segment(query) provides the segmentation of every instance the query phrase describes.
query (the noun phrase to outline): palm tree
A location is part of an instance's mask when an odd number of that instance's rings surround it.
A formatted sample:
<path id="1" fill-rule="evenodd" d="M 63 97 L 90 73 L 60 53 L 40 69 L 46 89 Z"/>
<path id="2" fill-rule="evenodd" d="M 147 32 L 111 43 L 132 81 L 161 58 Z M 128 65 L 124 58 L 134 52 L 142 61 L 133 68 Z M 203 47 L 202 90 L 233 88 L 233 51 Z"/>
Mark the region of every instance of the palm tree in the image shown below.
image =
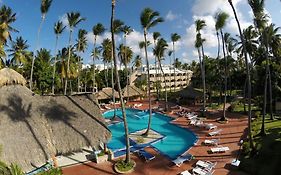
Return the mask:
<path id="1" fill-rule="evenodd" d="M 128 60 L 127 53 L 127 37 L 132 31 L 133 33 L 133 29 L 130 28 L 132 27 L 125 25 L 121 28 L 121 32 L 122 31 L 124 35 L 123 34 L 124 38 L 124 44 L 125 48 L 124 57 L 125 59 L 123 63 L 127 63 L 125 65 L 127 72 L 127 88 L 128 96 L 127 101 L 129 101 L 129 81 L 130 81 L 129 79 L 130 71 L 128 71 L 127 64 L 131 61 L 132 57 L 132 54 L 130 60 Z"/>
<path id="2" fill-rule="evenodd" d="M 247 76 L 248 100 L 248 138 L 250 143 L 250 147 L 253 149 L 254 149 L 253 138 L 252 139 L 251 124 L 251 119 L 252 121 L 251 112 L 251 79 L 249 65 L 248 60 L 248 56 L 246 52 L 246 44 L 245 39 L 242 32 L 240 24 L 236 11 L 232 2 L 232 0 L 228 0 L 228 2 L 231 7 L 237 23 L 237 25 L 239 32 L 240 38 L 242 42 L 244 52 L 244 56 L 246 67 Z"/>
<path id="3" fill-rule="evenodd" d="M 112 0 L 112 5 L 111 22 L 111 29 L 112 47 L 112 51 L 114 60 L 115 76 L 117 84 L 118 91 L 120 98 L 122 114 L 124 122 L 125 137 L 126 143 L 126 156 L 125 163 L 129 163 L 130 161 L 130 148 L 129 137 L 129 133 L 128 129 L 126 113 L 125 109 L 125 105 L 123 99 L 123 97 L 120 84 L 119 74 L 117 68 L 117 60 L 115 50 L 115 40 L 114 33 L 115 35 L 114 25 L 115 7 L 115 0 Z"/>
<path id="4" fill-rule="evenodd" d="M 147 33 L 150 28 L 153 27 L 159 23 L 164 21 L 164 19 L 160 17 L 159 16 L 159 12 L 153 10 L 149 8 L 145 8 L 142 12 L 140 17 L 140 21 L 143 29 L 144 35 L 144 43 L 145 55 L 147 72 L 148 80 L 147 86 L 149 99 L 149 116 L 148 127 L 145 133 L 143 134 L 147 136 L 149 133 L 149 132 L 151 125 L 152 112 L 151 107 L 151 101 L 150 82 L 150 77 L 149 64 L 147 50 Z"/>
<path id="5" fill-rule="evenodd" d="M 56 93 L 54 92 L 55 88 L 55 76 L 56 70 L 57 54 L 57 48 L 59 36 L 60 36 L 66 27 L 62 25 L 64 24 L 60 21 L 59 20 L 56 24 L 55 22 L 54 28 L 54 32 L 56 36 L 55 48 L 54 63 L 53 68 L 52 89 L 52 94 Z"/>
<path id="6" fill-rule="evenodd" d="M 201 20 L 199 19 L 195 21 L 196 31 L 197 33 L 195 47 L 196 47 L 198 52 L 199 60 L 200 65 L 201 73 L 203 88 L 203 110 L 202 115 L 205 116 L 206 102 L 206 88 L 205 67 L 205 58 L 203 44 L 205 41 L 205 39 L 202 39 L 200 31 L 206 26 L 206 24 L 204 20 Z M 202 54 L 201 56 L 200 48 L 201 48 Z M 202 60 L 201 58 L 202 56 Z"/>
<path id="7" fill-rule="evenodd" d="M 111 62 L 111 58 L 112 56 L 111 51 L 112 53 L 112 47 L 111 40 L 107 38 L 105 39 L 104 39 L 101 45 L 102 45 L 102 49 L 103 51 L 102 53 L 104 65 L 105 65 Z M 105 75 L 106 87 L 108 87 L 108 66 L 107 66 Z"/>
<path id="8" fill-rule="evenodd" d="M 40 7 L 41 13 L 41 20 L 38 30 L 37 36 L 37 40 L 36 44 L 35 51 L 37 50 L 39 46 L 39 42 L 41 29 L 46 17 L 47 12 L 48 12 L 52 2 L 52 0 L 41 0 L 41 9 Z M 34 63 L 35 57 L 35 53 L 32 60 L 31 72 L 30 79 L 30 90 L 32 90 L 33 77 Z"/>
<path id="9" fill-rule="evenodd" d="M 176 42 L 181 39 L 180 35 L 179 35 L 176 33 L 172 33 L 171 36 L 171 40 L 173 44 L 173 53 L 174 63 L 176 58 L 175 53 L 175 42 Z M 176 69 L 174 66 L 174 80 L 177 78 L 175 78 L 176 74 L 175 71 L 176 73 Z M 176 86 L 176 81 L 174 81 L 174 92 L 175 92 Z"/>
<path id="10" fill-rule="evenodd" d="M 224 89 L 224 100 L 223 111 L 223 115 L 220 120 L 222 121 L 226 121 L 226 108 L 227 90 L 227 59 L 225 51 L 225 46 L 223 30 L 222 30 L 225 26 L 226 25 L 226 21 L 229 16 L 228 14 L 224 12 L 221 12 L 217 14 L 216 19 L 216 27 L 220 32 L 221 36 L 221 40 L 223 47 L 223 49 L 222 47 L 225 62 L 224 65 L 224 76 L 225 80 Z"/>
<path id="11" fill-rule="evenodd" d="M 78 34 L 78 39 L 76 41 L 77 43 L 75 44 L 76 48 L 76 50 L 78 53 L 85 52 L 85 51 L 87 48 L 87 38 L 86 40 L 87 31 L 83 29 L 79 29 Z M 77 91 L 80 92 L 80 77 L 79 75 L 82 68 L 82 64 L 81 61 L 83 60 L 80 60 L 80 56 L 79 55 L 78 64 L 79 65 L 78 69 L 77 86 Z"/>
<path id="12" fill-rule="evenodd" d="M 16 20 L 16 13 L 13 13 L 11 8 L 4 5 L 0 7 L 0 41 L 1 45 L 5 45 L 8 39 L 12 40 L 11 39 L 11 33 L 9 32 L 17 32 L 17 30 L 12 27 L 11 28 L 11 23 L 15 22 Z"/>
<path id="13" fill-rule="evenodd" d="M 92 50 L 91 55 L 92 59 L 93 57 L 93 70 L 94 68 L 93 73 L 94 71 L 93 75 L 94 74 L 92 78 L 93 81 L 95 81 L 95 75 L 96 77 L 95 72 L 95 60 L 99 59 L 101 54 L 102 47 L 96 47 Z M 95 85 L 96 83 L 93 83 L 93 93 L 94 91 L 95 86 L 96 87 L 96 85 Z"/>
<path id="14" fill-rule="evenodd" d="M 153 32 L 153 35 L 154 47 L 156 47 L 156 43 L 159 38 L 161 35 L 159 32 Z M 158 82 L 158 72 L 157 61 L 157 57 L 155 54 L 155 66 L 156 78 L 156 82 Z M 159 86 L 156 86 L 157 96 L 157 100 L 161 99 L 160 98 Z"/>
<path id="15" fill-rule="evenodd" d="M 93 51 L 95 52 L 97 51 L 96 47 L 97 49 L 96 45 L 97 37 L 101 35 L 105 32 L 106 29 L 105 28 L 101 23 L 97 23 L 95 26 L 94 25 L 92 29 L 94 36 L 94 47 Z M 95 83 L 95 61 L 97 58 L 96 59 L 97 53 L 93 53 L 92 55 L 93 59 L 93 93 L 96 86 Z"/>
<path id="16" fill-rule="evenodd" d="M 72 46 L 71 47 L 72 38 L 72 34 L 74 30 L 75 27 L 81 22 L 85 20 L 86 19 L 81 17 L 79 12 L 69 12 L 71 13 L 67 13 L 68 24 L 69 30 L 70 28 L 69 33 L 69 39 L 68 46 L 69 44 L 68 50 L 69 48 L 68 53 L 67 68 L 65 82 L 64 91 L 64 95 L 66 95 L 67 91 L 67 87 L 68 77 L 69 79 L 68 75 L 70 70 L 70 60 L 71 52 L 70 50 Z"/>
<path id="17" fill-rule="evenodd" d="M 11 49 L 8 49 L 8 52 L 10 52 L 9 57 L 11 57 L 11 63 L 16 66 L 19 66 L 26 63 L 29 57 L 31 57 L 31 52 L 27 51 L 27 50 L 29 47 L 28 43 L 27 45 L 27 40 L 25 40 L 21 37 L 17 37 L 15 41 L 12 41 L 12 44 Z"/>
<path id="18" fill-rule="evenodd" d="M 134 67 L 138 68 L 137 69 L 142 66 L 142 59 L 140 55 L 136 55 L 135 59 L 134 60 Z"/>
<path id="19" fill-rule="evenodd" d="M 167 95 L 167 88 L 165 74 L 162 67 L 161 60 L 165 59 L 164 58 L 164 54 L 166 49 L 167 49 L 168 45 L 166 41 L 162 38 L 160 39 L 159 39 L 156 45 L 153 50 L 153 54 L 157 57 L 159 66 L 161 71 L 163 75 L 164 80 L 165 96 L 165 110 L 166 112 L 168 108 L 167 104 L 168 106 Z"/>

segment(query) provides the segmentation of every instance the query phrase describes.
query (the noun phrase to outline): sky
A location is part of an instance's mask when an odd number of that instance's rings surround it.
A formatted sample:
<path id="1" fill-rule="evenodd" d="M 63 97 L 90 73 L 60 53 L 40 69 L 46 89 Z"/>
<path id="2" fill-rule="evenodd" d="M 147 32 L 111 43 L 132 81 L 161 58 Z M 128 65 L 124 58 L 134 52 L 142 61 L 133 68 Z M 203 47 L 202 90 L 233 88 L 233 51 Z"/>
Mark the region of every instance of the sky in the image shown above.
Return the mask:
<path id="1" fill-rule="evenodd" d="M 238 34 L 237 25 L 230 7 L 227 0 L 117 0 L 116 9 L 116 19 L 120 19 L 134 30 L 127 38 L 127 44 L 131 47 L 135 54 L 143 55 L 138 46 L 139 41 L 143 41 L 143 31 L 140 22 L 140 15 L 142 10 L 147 7 L 159 12 L 161 17 L 165 18 L 165 21 L 154 27 L 149 30 L 148 39 L 152 41 L 152 32 L 160 32 L 162 36 L 169 44 L 169 49 L 172 49 L 171 33 L 177 33 L 181 36 L 181 40 L 176 43 L 176 56 L 182 63 L 189 63 L 193 60 L 198 60 L 197 50 L 193 47 L 196 34 L 194 22 L 197 19 L 202 19 L 206 21 L 207 26 L 202 32 L 202 37 L 206 39 L 205 48 L 207 55 L 215 57 L 217 49 L 217 41 L 215 29 L 215 21 L 214 17 L 217 12 L 223 11 L 231 15 L 223 31 L 231 33 L 234 36 Z M 20 32 L 12 34 L 13 39 L 21 35 L 28 43 L 31 51 L 42 47 L 46 48 L 55 54 L 55 35 L 53 29 L 54 23 L 60 20 L 67 26 L 67 21 L 66 14 L 69 12 L 80 12 L 81 16 L 87 18 L 74 29 L 73 40 L 77 40 L 77 34 L 79 29 L 84 29 L 88 32 L 87 36 L 88 42 L 88 48 L 86 52 L 82 54 L 84 64 L 92 64 L 90 53 L 93 48 L 93 40 L 92 27 L 98 23 L 102 23 L 108 30 L 98 38 L 98 45 L 106 38 L 110 38 L 110 32 L 111 0 L 54 0 L 47 15 L 40 34 L 39 47 L 36 47 L 36 43 L 37 33 L 41 18 L 40 6 L 41 0 L 0 0 L 0 4 L 11 7 L 17 18 L 16 22 L 11 25 Z M 245 0 L 233 0 L 236 9 L 243 28 L 251 25 L 253 16 L 250 7 Z M 265 3 L 265 9 L 269 14 L 273 23 L 281 27 L 281 2 L 278 0 L 267 0 Z M 68 46 L 69 29 L 64 31 L 59 40 L 58 49 Z M 149 57 L 151 64 L 154 58 L 151 47 L 149 50 Z M 116 36 L 118 44 L 123 42 L 123 35 Z M 167 65 L 170 61 L 167 55 L 163 63 Z"/>

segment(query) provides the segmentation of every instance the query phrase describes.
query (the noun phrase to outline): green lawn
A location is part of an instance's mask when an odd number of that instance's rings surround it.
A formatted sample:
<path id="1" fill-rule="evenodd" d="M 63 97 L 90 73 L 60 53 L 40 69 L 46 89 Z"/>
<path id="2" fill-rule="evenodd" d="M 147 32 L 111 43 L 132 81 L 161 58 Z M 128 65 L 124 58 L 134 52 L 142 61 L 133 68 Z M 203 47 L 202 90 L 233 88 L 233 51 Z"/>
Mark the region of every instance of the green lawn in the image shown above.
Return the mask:
<path id="1" fill-rule="evenodd" d="M 257 120 L 253 122 L 253 132 L 255 145 L 258 151 L 258 154 L 253 157 L 247 159 L 248 155 L 243 155 L 246 156 L 242 160 L 241 166 L 240 167 L 246 172 L 257 175 L 270 175 L 281 174 L 281 119 L 272 121 L 266 118 L 265 125 L 267 135 L 263 137 L 257 135 L 260 131 L 261 123 L 261 119 L 257 119 Z"/>

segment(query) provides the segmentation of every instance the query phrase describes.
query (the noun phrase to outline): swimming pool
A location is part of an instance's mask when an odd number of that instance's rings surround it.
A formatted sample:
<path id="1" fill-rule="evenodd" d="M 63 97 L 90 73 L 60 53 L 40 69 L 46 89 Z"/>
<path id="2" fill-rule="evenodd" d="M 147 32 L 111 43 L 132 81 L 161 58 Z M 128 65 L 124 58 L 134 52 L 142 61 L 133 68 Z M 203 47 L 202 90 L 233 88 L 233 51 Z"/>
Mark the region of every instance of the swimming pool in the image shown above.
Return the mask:
<path id="1" fill-rule="evenodd" d="M 152 121 L 151 126 L 152 130 L 157 132 L 164 136 L 164 138 L 157 142 L 152 143 L 151 147 L 152 146 L 162 154 L 168 156 L 171 160 L 176 158 L 187 150 L 194 145 L 197 140 L 197 138 L 195 134 L 187 129 L 178 126 L 170 123 L 173 119 L 167 116 L 158 113 L 154 113 L 152 117 Z M 139 110 L 131 109 L 126 109 L 127 119 L 129 130 L 129 134 L 137 131 L 142 130 L 147 128 L 148 118 L 148 112 L 140 112 Z M 108 126 L 112 133 L 112 137 L 107 146 L 112 150 L 115 151 L 125 148 L 125 144 L 124 127 L 123 122 L 115 124 Z M 110 118 L 114 115 L 114 111 L 109 111 L 102 114 L 106 118 Z M 116 109 L 116 115 L 122 119 L 122 113 L 120 109 Z M 140 115 L 142 117 L 136 117 Z"/>

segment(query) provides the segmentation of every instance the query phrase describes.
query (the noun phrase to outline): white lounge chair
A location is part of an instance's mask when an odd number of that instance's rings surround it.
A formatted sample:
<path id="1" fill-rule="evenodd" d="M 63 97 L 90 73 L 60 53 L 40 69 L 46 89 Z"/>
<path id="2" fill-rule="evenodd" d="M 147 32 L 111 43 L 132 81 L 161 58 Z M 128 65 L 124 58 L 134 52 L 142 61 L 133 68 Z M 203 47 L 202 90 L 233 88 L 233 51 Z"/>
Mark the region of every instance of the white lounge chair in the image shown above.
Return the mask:
<path id="1" fill-rule="evenodd" d="M 195 125 L 197 121 L 197 119 L 192 119 L 189 124 L 191 125 Z"/>
<path id="2" fill-rule="evenodd" d="M 205 161 L 199 160 L 198 162 L 197 160 L 196 166 L 202 167 L 202 168 L 210 170 L 216 166 L 217 162 L 213 162 L 215 163 L 209 161 Z"/>
<path id="3" fill-rule="evenodd" d="M 187 170 L 186 170 L 182 172 L 181 171 L 180 175 L 193 175 Z"/>
<path id="4" fill-rule="evenodd" d="M 212 139 L 210 140 L 204 140 L 203 144 L 204 143 L 206 145 L 218 145 L 218 141 L 220 140 L 216 139 Z"/>
<path id="5" fill-rule="evenodd" d="M 220 130 L 213 131 L 208 134 L 210 136 L 214 136 L 220 134 L 220 133 L 222 130 L 223 129 L 218 129 Z"/>
<path id="6" fill-rule="evenodd" d="M 205 128 L 209 130 L 216 129 L 217 127 L 217 126 L 211 123 L 206 123 L 205 126 Z"/>
<path id="7" fill-rule="evenodd" d="M 216 148 L 212 148 L 210 149 L 212 153 L 220 153 L 224 152 L 229 151 L 229 147 L 214 147 Z"/>
<path id="8" fill-rule="evenodd" d="M 186 155 L 182 155 L 180 156 L 176 159 L 172 161 L 175 165 L 179 167 L 186 161 L 190 161 L 193 157 L 194 156 L 188 153 Z"/>
<path id="9" fill-rule="evenodd" d="M 205 169 L 203 169 L 199 167 L 196 167 L 192 169 L 192 171 L 194 174 L 203 175 L 211 175 L 215 172 L 213 170 L 212 172 Z"/>

